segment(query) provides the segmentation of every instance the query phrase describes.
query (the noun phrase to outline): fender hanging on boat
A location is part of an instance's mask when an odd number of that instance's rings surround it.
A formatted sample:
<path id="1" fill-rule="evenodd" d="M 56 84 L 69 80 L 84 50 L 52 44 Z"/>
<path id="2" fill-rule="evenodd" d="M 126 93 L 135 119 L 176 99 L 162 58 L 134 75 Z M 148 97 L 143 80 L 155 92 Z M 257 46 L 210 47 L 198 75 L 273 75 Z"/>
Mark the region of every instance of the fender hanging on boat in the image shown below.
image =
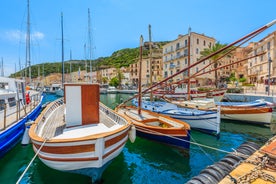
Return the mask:
<path id="1" fill-rule="evenodd" d="M 134 143 L 136 138 L 136 129 L 134 125 L 132 125 L 129 131 L 129 140 L 132 142 L 130 143 Z"/>

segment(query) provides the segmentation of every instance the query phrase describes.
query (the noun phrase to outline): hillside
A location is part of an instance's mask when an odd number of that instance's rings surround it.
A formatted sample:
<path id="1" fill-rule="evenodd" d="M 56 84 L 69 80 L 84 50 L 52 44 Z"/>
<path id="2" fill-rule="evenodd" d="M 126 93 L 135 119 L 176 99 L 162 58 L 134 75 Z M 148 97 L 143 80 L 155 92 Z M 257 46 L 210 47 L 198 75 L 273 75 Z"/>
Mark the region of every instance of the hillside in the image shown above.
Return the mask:
<path id="1" fill-rule="evenodd" d="M 136 62 L 139 57 L 139 49 L 138 47 L 136 48 L 129 48 L 123 49 L 116 51 L 109 57 L 101 57 L 94 60 L 92 60 L 92 69 L 95 70 L 106 68 L 114 67 L 117 68 L 123 67 L 127 67 L 131 64 Z M 43 76 L 47 76 L 53 73 L 61 73 L 62 71 L 62 63 L 60 62 L 47 62 L 43 63 L 31 66 L 31 68 L 32 78 L 36 78 L 38 75 Z M 75 72 L 79 70 L 85 70 L 86 62 L 88 66 L 90 62 L 86 60 L 70 60 L 64 62 L 64 69 L 65 73 L 69 73 L 70 71 L 70 64 L 71 66 L 71 72 Z M 17 77 L 24 76 L 25 70 L 26 69 L 22 69 L 22 70 L 17 72 L 10 75 L 10 77 Z M 168 42 L 156 42 L 154 43 L 155 49 L 159 49 Z M 147 56 L 149 52 L 147 46 L 143 47 L 143 56 Z M 88 69 L 89 71 L 89 65 L 88 67 L 87 65 Z M 28 68 L 26 71 L 28 72 Z M 28 73 L 27 76 L 29 75 Z"/>

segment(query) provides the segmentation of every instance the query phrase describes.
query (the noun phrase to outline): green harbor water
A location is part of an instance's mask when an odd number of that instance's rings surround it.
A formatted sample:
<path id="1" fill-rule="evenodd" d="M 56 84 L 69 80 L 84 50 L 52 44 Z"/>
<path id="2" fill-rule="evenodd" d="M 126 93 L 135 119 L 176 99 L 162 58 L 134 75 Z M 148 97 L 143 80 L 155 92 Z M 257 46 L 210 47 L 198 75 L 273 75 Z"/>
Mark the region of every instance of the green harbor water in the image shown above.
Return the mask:
<path id="1" fill-rule="evenodd" d="M 224 157 L 226 153 L 219 151 L 202 147 L 192 144 L 188 156 L 181 153 L 173 148 L 137 137 L 134 143 L 128 142 L 120 155 L 116 157 L 103 174 L 102 179 L 104 184 L 150 184 L 154 183 L 163 184 L 183 184 L 193 177 L 199 174 L 201 170 Z M 196 131 L 191 131 L 191 141 L 212 147 L 221 150 L 231 152 L 240 145 L 247 141 L 255 142 L 262 146 L 273 135 L 269 127 L 263 127 L 233 123 L 230 121 L 223 121 L 221 125 L 221 135 L 219 139 Z M 90 177 L 58 171 L 46 167 L 37 157 L 24 176 L 20 183 L 25 184 L 86 184 L 91 183 Z M 6 155 L 0 159 L 0 184 L 15 184 L 26 168 L 34 156 L 34 153 L 31 145 L 23 146 L 19 143 Z M 101 101 L 108 106 L 112 108 L 129 97 L 129 95 L 123 94 L 109 94 L 105 95 L 101 95 Z M 55 96 L 47 96 L 46 101 L 54 100 Z"/>

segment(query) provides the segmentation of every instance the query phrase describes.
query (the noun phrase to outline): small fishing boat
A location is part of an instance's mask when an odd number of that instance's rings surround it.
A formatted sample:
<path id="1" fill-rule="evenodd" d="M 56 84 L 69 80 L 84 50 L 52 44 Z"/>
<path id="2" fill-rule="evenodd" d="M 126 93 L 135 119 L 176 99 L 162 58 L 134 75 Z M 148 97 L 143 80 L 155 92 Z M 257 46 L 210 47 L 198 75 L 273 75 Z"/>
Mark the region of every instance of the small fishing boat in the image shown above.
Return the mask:
<path id="1" fill-rule="evenodd" d="M 155 112 L 159 114 L 162 114 L 170 117 L 176 119 L 183 121 L 189 124 L 192 129 L 200 131 L 209 134 L 217 136 L 219 136 L 220 132 L 220 112 L 219 108 L 214 109 L 210 110 L 200 110 L 196 108 L 189 108 L 179 107 L 175 104 L 170 103 L 161 101 L 150 101 L 142 100 L 141 106 L 143 109 Z M 137 107 L 138 103 L 137 99 L 133 99 L 131 103 Z"/>
<path id="2" fill-rule="evenodd" d="M 215 103 L 213 99 L 204 99 L 206 100 L 202 100 L 180 101 L 171 101 L 169 102 L 179 106 L 188 108 L 192 109 L 196 108 L 202 110 L 214 110 L 218 108 L 219 106 L 221 113 L 220 111 L 221 116 L 220 114 L 221 119 L 224 119 L 236 121 L 241 123 L 245 123 L 263 125 L 267 125 L 271 124 L 272 114 L 273 109 L 271 108 L 273 107 L 266 105 L 270 103 L 263 100 L 257 100 L 253 102 L 246 102 L 242 103 L 236 102 L 237 103 L 229 102 L 230 103 L 224 102 L 216 102 Z"/>
<path id="3" fill-rule="evenodd" d="M 0 120 L 1 118 L 0 125 L 0 157 L 4 156 L 10 149 L 12 149 L 15 144 L 20 141 L 25 130 L 27 125 L 28 121 L 32 121 L 36 119 L 40 112 L 42 104 L 43 97 L 40 92 L 32 91 L 26 91 L 25 85 L 25 81 L 21 80 L 3 77 L 0 77 Z"/>
<path id="4" fill-rule="evenodd" d="M 258 100 L 246 102 L 216 102 L 215 101 L 216 105 L 225 106 L 231 106 L 246 107 L 256 107 L 265 106 L 269 106 L 273 107 L 274 105 L 273 103 L 266 101 L 263 99 L 258 99 Z"/>
<path id="5" fill-rule="evenodd" d="M 272 114 L 273 110 L 271 107 L 265 106 L 254 107 L 247 106 L 249 107 L 243 106 L 221 106 L 221 117 L 222 119 L 226 119 L 234 121 L 237 121 L 241 123 L 247 123 L 261 125 L 270 125 L 272 118 Z"/>
<path id="6" fill-rule="evenodd" d="M 209 98 L 213 98 L 215 102 L 220 102 L 223 98 L 227 90 L 228 89 L 222 88 L 220 89 L 215 89 L 208 91 L 207 97 Z"/>
<path id="7" fill-rule="evenodd" d="M 43 163 L 51 168 L 58 170 L 86 175 L 91 177 L 93 182 L 99 181 L 104 170 L 122 151 L 130 134 L 132 141 L 135 137 L 135 129 L 131 127 L 131 122 L 101 103 L 99 97 L 99 84 L 64 84 L 65 96 L 51 103 L 46 107 L 29 130 L 29 134 L 32 141 L 34 151 Z"/>
<path id="8" fill-rule="evenodd" d="M 146 110 L 142 110 L 138 114 L 138 108 L 133 106 L 120 106 L 115 109 L 120 114 L 125 116 L 136 126 L 137 135 L 144 138 L 162 143 L 171 146 L 176 147 L 182 150 L 184 149 L 188 150 L 190 146 L 190 128 L 189 124 L 182 121 L 171 118 L 168 116 L 162 115 Z"/>

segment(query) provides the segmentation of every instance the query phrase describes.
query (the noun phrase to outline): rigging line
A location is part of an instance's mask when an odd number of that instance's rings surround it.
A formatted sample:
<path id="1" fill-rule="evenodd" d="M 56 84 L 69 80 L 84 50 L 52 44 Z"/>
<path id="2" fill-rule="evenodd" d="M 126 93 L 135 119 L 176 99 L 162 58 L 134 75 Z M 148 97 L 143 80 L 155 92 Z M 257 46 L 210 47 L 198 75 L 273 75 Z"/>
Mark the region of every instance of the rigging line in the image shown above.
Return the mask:
<path id="1" fill-rule="evenodd" d="M 187 142 L 191 144 L 199 146 L 210 149 L 216 151 L 218 151 L 224 153 L 231 154 L 235 154 L 233 153 L 228 151 L 220 149 L 206 145 L 195 142 L 185 140 L 172 136 L 168 135 L 158 132 L 156 132 L 156 131 L 141 127 L 140 127 L 136 129 L 141 129 L 146 131 L 147 132 L 151 133 L 155 133 L 165 136 L 169 137 L 173 139 L 179 140 L 185 142 Z M 236 155 L 246 158 L 250 157 L 247 155 L 245 155 L 241 153 L 235 153 Z"/>
<path id="2" fill-rule="evenodd" d="M 45 139 L 43 143 L 42 143 L 40 147 L 30 162 L 20 177 L 17 181 L 16 184 L 20 184 L 19 183 L 22 179 L 25 174 L 33 162 L 34 160 L 37 156 L 44 145 L 46 143 L 47 139 Z"/>
<path id="3" fill-rule="evenodd" d="M 198 76 L 201 71 L 203 71 L 203 70 L 216 62 L 219 62 L 217 61 L 229 54 L 237 48 L 245 43 L 256 36 L 258 36 L 256 35 L 258 34 L 254 35 L 248 38 L 242 42 L 238 45 L 232 48 L 230 47 L 229 51 L 228 51 L 219 57 L 208 65 L 204 67 L 190 77 L 191 78 Z"/>
<path id="4" fill-rule="evenodd" d="M 147 131 L 151 133 L 155 133 L 165 136 L 170 137 L 170 138 L 179 140 L 185 142 L 190 142 L 188 143 L 203 147 L 217 151 L 219 151 L 223 153 L 227 153 L 230 154 L 231 152 L 216 148 L 202 144 L 195 142 L 185 140 L 172 136 L 168 135 L 158 132 L 156 132 L 156 131 L 141 127 L 140 127 L 136 129 L 141 129 Z"/>
<path id="5" fill-rule="evenodd" d="M 209 161 L 210 159 L 214 164 L 214 161 L 208 153 L 207 155 L 207 153 L 201 146 L 197 145 L 200 150 L 205 154 L 208 159 L 209 157 Z M 191 139 L 195 142 L 196 142 L 194 138 L 193 138 L 191 134 L 189 134 Z"/>
<path id="6" fill-rule="evenodd" d="M 168 80 L 173 78 L 173 77 L 177 76 L 182 73 L 189 69 L 190 68 L 195 66 L 212 57 L 217 54 L 226 50 L 231 47 L 253 35 L 257 35 L 259 34 L 276 23 L 276 20 L 273 20 L 273 21 L 252 32 L 233 42 L 232 43 L 209 55 L 204 58 L 203 58 L 189 66 L 170 76 L 157 83 L 142 91 L 141 90 L 141 95 L 145 94 L 145 93 L 163 83 L 168 81 Z M 129 101 L 138 96 L 139 95 L 135 95 L 131 98 L 130 98 L 122 103 L 120 104 L 124 104 Z"/>

